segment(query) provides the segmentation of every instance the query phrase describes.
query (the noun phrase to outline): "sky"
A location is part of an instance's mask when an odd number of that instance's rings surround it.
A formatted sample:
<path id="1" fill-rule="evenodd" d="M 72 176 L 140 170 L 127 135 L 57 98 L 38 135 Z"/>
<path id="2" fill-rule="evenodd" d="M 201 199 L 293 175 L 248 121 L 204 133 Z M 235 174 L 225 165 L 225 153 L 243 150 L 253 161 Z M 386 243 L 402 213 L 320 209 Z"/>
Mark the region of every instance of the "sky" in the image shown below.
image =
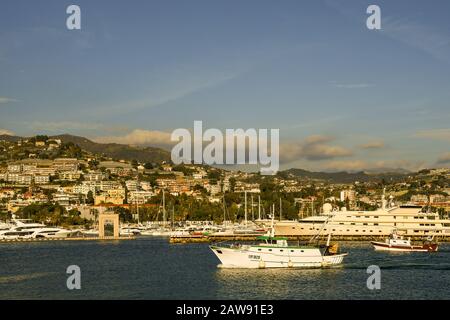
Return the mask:
<path id="1" fill-rule="evenodd" d="M 427 167 L 450 167 L 450 5 L 449 1 L 377 1 L 221 0 L 79 1 L 45 0 L 41 1 L 5 0 L 0 5 L 0 133 L 24 136 L 67 133 L 84 136 L 96 141 L 160 146 L 170 148 L 170 133 L 177 128 L 192 128 L 195 120 L 202 120 L 204 128 L 233 129 L 237 128 L 280 129 L 280 160 L 283 168 L 297 167 L 312 170 L 383 170 L 390 167 L 416 170 Z M 367 6 L 377 4 L 381 10 L 381 31 L 366 28 Z M 81 30 L 68 30 L 66 7 L 76 3 L 81 9 Z"/>

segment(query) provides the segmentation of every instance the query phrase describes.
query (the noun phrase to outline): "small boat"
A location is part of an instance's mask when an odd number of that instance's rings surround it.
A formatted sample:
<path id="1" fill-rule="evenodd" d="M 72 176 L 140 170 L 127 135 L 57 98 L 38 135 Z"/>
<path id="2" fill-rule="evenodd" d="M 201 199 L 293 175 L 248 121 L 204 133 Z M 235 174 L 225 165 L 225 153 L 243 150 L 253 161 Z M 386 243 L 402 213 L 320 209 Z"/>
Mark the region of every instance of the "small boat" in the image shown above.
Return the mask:
<path id="1" fill-rule="evenodd" d="M 411 245 L 411 238 L 405 239 L 403 236 L 399 235 L 394 231 L 390 236 L 390 237 L 385 240 L 385 242 L 379 242 L 373 241 L 371 242 L 375 250 L 380 251 L 410 252 L 436 252 L 438 249 L 438 244 L 435 242 L 433 242 L 433 237 L 429 238 L 421 244 L 415 245 Z"/>

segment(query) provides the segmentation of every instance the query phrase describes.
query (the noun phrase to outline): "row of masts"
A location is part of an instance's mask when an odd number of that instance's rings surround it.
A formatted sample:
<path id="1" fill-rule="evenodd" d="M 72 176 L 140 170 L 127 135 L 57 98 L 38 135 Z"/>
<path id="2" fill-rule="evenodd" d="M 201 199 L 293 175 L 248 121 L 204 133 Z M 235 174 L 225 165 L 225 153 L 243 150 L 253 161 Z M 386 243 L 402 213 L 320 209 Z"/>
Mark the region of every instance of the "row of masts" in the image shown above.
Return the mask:
<path id="1" fill-rule="evenodd" d="M 248 221 L 247 197 L 247 191 L 245 191 L 244 194 L 244 217 L 245 225 L 247 225 Z M 261 217 L 261 199 L 259 195 L 258 196 L 258 220 L 262 220 Z M 256 220 L 254 218 L 254 212 L 253 207 L 254 209 L 254 204 L 253 193 L 251 196 L 251 208 L 252 220 Z M 282 201 L 280 197 L 279 202 L 279 216 L 280 222 L 282 219 Z M 271 216 L 275 216 L 275 204 L 272 204 L 270 215 Z"/>

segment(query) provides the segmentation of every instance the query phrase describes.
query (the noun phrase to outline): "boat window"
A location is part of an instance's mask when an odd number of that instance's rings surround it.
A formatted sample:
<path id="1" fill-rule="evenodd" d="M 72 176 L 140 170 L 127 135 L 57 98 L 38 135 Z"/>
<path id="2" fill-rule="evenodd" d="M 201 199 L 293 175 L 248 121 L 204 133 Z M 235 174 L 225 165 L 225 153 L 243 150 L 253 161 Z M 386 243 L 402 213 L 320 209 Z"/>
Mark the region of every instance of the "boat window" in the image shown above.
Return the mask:
<path id="1" fill-rule="evenodd" d="M 282 252 L 285 250 L 281 249 L 278 251 Z"/>
<path id="2" fill-rule="evenodd" d="M 260 247 L 258 250 L 259 251 L 261 251 Z"/>
<path id="3" fill-rule="evenodd" d="M 291 252 L 294 252 L 294 250 L 291 250 Z"/>

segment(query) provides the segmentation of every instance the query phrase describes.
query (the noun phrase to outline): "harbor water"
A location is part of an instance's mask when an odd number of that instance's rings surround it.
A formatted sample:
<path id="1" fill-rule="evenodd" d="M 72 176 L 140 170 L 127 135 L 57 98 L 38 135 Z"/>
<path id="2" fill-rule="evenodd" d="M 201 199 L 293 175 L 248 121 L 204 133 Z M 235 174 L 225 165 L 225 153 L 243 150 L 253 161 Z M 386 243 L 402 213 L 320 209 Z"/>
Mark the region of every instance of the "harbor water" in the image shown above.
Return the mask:
<path id="1" fill-rule="evenodd" d="M 349 252 L 342 266 L 329 269 L 217 269 L 219 262 L 205 243 L 185 244 L 169 244 L 167 238 L 142 238 L 130 241 L 60 241 L 0 244 L 0 299 L 228 299 L 450 299 L 450 245 L 442 243 L 438 253 L 395 253 L 375 252 L 368 242 L 341 242 L 341 250 Z M 66 285 L 67 277 L 66 270 L 69 265 L 78 265 L 81 270 L 81 290 L 69 290 Z M 370 264 L 381 267 L 381 289 L 369 290 L 367 286 L 367 268 Z"/>

